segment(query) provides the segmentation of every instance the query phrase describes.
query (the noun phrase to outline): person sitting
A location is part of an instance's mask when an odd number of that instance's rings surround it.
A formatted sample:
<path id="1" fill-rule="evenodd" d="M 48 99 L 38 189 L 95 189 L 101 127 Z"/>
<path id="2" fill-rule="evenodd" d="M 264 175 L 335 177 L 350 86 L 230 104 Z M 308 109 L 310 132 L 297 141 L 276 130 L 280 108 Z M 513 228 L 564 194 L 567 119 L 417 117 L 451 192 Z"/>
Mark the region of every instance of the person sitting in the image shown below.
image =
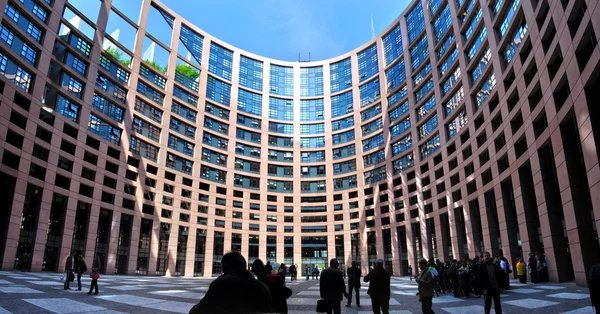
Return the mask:
<path id="1" fill-rule="evenodd" d="M 213 281 L 205 295 L 189 312 L 190 314 L 219 313 L 263 313 L 271 311 L 272 307 L 272 301 L 269 288 L 263 283 L 255 279 L 247 269 L 247 264 L 245 259 L 239 252 L 233 251 L 224 255 L 221 262 L 223 274 Z"/>

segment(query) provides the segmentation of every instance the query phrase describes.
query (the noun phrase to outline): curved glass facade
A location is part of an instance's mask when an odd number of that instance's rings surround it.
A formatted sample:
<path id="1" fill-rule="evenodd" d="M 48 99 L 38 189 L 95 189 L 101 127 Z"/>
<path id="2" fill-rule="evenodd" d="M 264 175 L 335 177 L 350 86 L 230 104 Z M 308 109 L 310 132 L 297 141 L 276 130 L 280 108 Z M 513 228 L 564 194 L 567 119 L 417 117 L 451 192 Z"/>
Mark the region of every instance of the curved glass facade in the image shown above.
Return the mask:
<path id="1" fill-rule="evenodd" d="M 418 258 L 463 259 L 486 250 L 511 259 L 541 250 L 547 254 L 551 281 L 585 280 L 585 269 L 600 258 L 597 229 L 600 205 L 592 200 L 597 185 L 600 114 L 589 105 L 600 89 L 597 41 L 600 28 L 591 22 L 593 9 L 600 9 L 594 1 L 516 0 L 416 0 L 378 36 L 352 51 L 333 59 L 311 62 L 288 62 L 261 57 L 221 42 L 157 1 L 143 0 L 125 6 L 121 1 L 8 0 L 0 29 L 0 66 L 2 94 L 0 188 L 2 268 L 9 268 L 24 251 L 32 252 L 32 270 L 58 271 L 70 249 L 81 250 L 90 261 L 95 253 L 100 255 L 105 273 L 189 276 L 213 276 L 221 273 L 220 260 L 225 251 L 238 250 L 246 257 L 300 265 L 325 264 L 335 256 L 345 265 L 356 259 L 365 270 L 380 256 L 395 275 L 406 275 L 408 264 L 417 265 Z M 552 7 L 570 17 L 568 21 L 556 20 L 548 11 Z M 560 41 L 553 36 L 557 29 L 566 29 Z"/>

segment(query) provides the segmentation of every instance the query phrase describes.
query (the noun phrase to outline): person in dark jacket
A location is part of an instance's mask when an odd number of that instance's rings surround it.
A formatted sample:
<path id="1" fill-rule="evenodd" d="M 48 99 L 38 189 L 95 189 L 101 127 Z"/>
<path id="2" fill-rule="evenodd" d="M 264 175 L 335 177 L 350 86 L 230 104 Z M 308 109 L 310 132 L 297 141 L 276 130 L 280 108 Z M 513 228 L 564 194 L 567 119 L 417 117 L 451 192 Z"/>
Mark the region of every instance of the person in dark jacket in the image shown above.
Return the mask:
<path id="1" fill-rule="evenodd" d="M 600 309 L 600 263 L 592 266 L 589 272 L 589 291 L 592 304 L 592 307 L 596 309 L 597 313 Z"/>
<path id="2" fill-rule="evenodd" d="M 265 270 L 267 275 L 270 274 L 271 274 L 272 270 L 272 264 L 271 266 L 270 261 L 267 261 L 267 264 L 265 266 Z"/>
<path id="3" fill-rule="evenodd" d="M 390 280 L 391 276 L 390 273 L 383 268 L 384 263 L 383 259 L 376 259 L 375 268 L 366 276 L 364 278 L 364 282 L 370 282 L 367 294 L 371 297 L 373 313 L 378 314 L 382 312 L 385 314 L 389 314 L 390 286 Z"/>
<path id="4" fill-rule="evenodd" d="M 224 274 L 220 276 L 211 283 L 208 290 L 203 298 L 188 312 L 192 314 L 221 313 L 267 313 L 271 311 L 272 305 L 271 295 L 268 287 L 263 283 L 255 279 L 248 270 L 245 258 L 238 252 L 233 251 L 223 255 L 221 263 Z"/>
<path id="5" fill-rule="evenodd" d="M 330 267 L 323 270 L 322 269 L 320 281 L 320 295 L 327 305 L 327 313 L 329 314 L 333 313 L 337 314 L 341 314 L 341 306 L 340 302 L 343 300 L 343 296 L 349 297 L 345 289 L 345 284 L 342 273 L 338 270 L 339 262 L 335 258 L 330 260 Z"/>
<path id="6" fill-rule="evenodd" d="M 435 282 L 430 270 L 429 271 L 428 263 L 426 259 L 421 259 L 419 262 L 419 268 L 421 272 L 418 278 L 415 279 L 418 284 L 418 293 L 419 299 L 422 305 L 422 312 L 425 314 L 435 314 L 432 308 L 432 298 L 433 298 Z"/>
<path id="7" fill-rule="evenodd" d="M 78 291 L 82 291 L 81 281 L 81 275 L 87 271 L 87 266 L 84 258 L 81 252 L 79 251 L 76 256 L 75 261 L 75 272 L 77 277 L 78 287 Z"/>
<path id="8" fill-rule="evenodd" d="M 75 251 L 74 251 L 66 258 L 65 267 L 65 273 L 64 290 L 70 290 L 70 285 L 71 279 L 74 275 L 75 259 Z"/>
<path id="9" fill-rule="evenodd" d="M 537 260 L 533 254 L 534 253 L 530 253 L 529 256 L 529 261 L 528 266 L 530 273 L 530 279 L 532 283 L 537 283 L 539 282 L 539 278 L 537 268 Z"/>
<path id="10" fill-rule="evenodd" d="M 285 278 L 285 273 L 281 272 L 274 274 L 267 275 L 262 260 L 257 259 L 252 263 L 251 271 L 255 274 L 257 279 L 266 285 L 270 291 L 272 299 L 272 307 L 271 312 L 278 313 L 288 313 L 287 300 L 292 293 L 291 289 L 284 286 Z"/>
<path id="11" fill-rule="evenodd" d="M 29 260 L 30 256 L 26 250 L 22 255 L 21 258 L 21 268 L 22 272 L 25 272 L 29 270 Z"/>
<path id="12" fill-rule="evenodd" d="M 348 283 L 348 301 L 346 306 L 351 306 L 352 300 L 352 294 L 354 289 L 356 296 L 356 305 L 360 307 L 360 277 L 362 276 L 361 269 L 357 267 L 357 262 L 352 260 L 351 267 L 347 269 Z"/>
<path id="13" fill-rule="evenodd" d="M 494 264 L 489 252 L 484 252 L 484 263 L 479 266 L 477 277 L 477 283 L 484 296 L 485 312 L 486 314 L 490 314 L 492 298 L 494 302 L 495 311 L 497 314 L 501 314 L 502 312 L 500 300 L 500 290 L 504 285 L 504 281 L 506 278 L 504 271 L 495 262 Z"/>

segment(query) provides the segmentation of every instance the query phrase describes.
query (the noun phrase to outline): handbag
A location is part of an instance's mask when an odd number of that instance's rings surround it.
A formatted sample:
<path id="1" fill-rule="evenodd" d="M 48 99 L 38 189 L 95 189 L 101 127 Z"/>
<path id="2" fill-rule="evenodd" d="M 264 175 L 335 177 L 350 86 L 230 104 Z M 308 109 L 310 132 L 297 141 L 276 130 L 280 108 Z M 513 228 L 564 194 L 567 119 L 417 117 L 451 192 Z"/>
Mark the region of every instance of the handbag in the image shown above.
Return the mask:
<path id="1" fill-rule="evenodd" d="M 318 313 L 322 313 L 327 312 L 327 306 L 325 300 L 321 299 L 320 298 L 317 302 L 317 306 L 316 311 Z"/>
<path id="2" fill-rule="evenodd" d="M 75 278 L 74 274 L 73 272 L 69 272 L 68 280 L 71 282 L 73 282 Z"/>

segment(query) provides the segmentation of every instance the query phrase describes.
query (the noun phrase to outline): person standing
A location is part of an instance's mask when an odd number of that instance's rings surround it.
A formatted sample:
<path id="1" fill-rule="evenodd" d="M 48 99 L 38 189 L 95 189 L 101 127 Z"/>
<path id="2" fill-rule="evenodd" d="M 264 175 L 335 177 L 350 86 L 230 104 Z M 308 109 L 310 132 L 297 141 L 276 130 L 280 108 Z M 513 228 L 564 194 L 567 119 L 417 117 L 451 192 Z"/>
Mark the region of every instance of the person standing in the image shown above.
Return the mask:
<path id="1" fill-rule="evenodd" d="M 519 258 L 517 258 L 517 262 L 516 267 L 518 278 L 519 276 L 520 283 L 525 283 L 527 282 L 526 269 L 525 263 Z"/>
<path id="2" fill-rule="evenodd" d="M 320 279 L 320 295 L 326 304 L 328 314 L 334 313 L 339 314 L 341 313 L 341 307 L 340 303 L 343 299 L 343 295 L 348 299 L 348 294 L 345 289 L 345 284 L 342 273 L 338 270 L 339 262 L 334 258 L 330 260 L 330 267 L 323 270 Z"/>
<path id="3" fill-rule="evenodd" d="M 357 267 L 357 262 L 352 260 L 351 267 L 347 269 L 348 283 L 348 301 L 346 306 L 350 308 L 352 301 L 352 294 L 354 289 L 356 296 L 356 305 L 360 307 L 360 279 L 362 275 L 361 269 Z"/>
<path id="4" fill-rule="evenodd" d="M 315 265 L 313 269 L 313 279 L 314 279 L 318 280 L 319 278 L 320 270 L 318 266 L 319 265 Z"/>
<path id="5" fill-rule="evenodd" d="M 311 269 L 310 266 L 306 266 L 305 269 L 305 273 L 307 282 L 309 280 L 310 280 Z"/>
<path id="6" fill-rule="evenodd" d="M 270 290 L 266 285 L 253 277 L 248 270 L 245 258 L 238 252 L 235 251 L 224 254 L 221 262 L 223 274 L 213 281 L 211 283 L 205 295 L 189 312 L 190 314 L 211 313 L 267 313 L 271 311 L 272 307 L 272 302 Z"/>
<path id="7" fill-rule="evenodd" d="M 267 261 L 267 264 L 265 266 L 265 270 L 267 274 L 267 275 L 271 274 L 272 270 L 272 266 L 270 262 L 271 261 Z"/>
<path id="8" fill-rule="evenodd" d="M 27 272 L 29 268 L 29 260 L 30 256 L 26 250 L 22 255 L 21 258 L 21 266 L 22 272 Z"/>
<path id="9" fill-rule="evenodd" d="M 432 308 L 432 300 L 434 292 L 434 284 L 432 275 L 428 268 L 428 263 L 426 259 L 421 259 L 419 262 L 419 268 L 421 271 L 419 278 L 416 278 L 416 282 L 418 283 L 418 293 L 419 299 L 422 305 L 422 312 L 425 314 L 435 314 Z"/>
<path id="10" fill-rule="evenodd" d="M 295 279 L 296 268 L 295 264 L 292 263 L 289 268 L 290 276 L 290 281 L 294 281 Z"/>
<path id="11" fill-rule="evenodd" d="M 367 293 L 371 298 L 373 313 L 378 314 L 382 312 L 385 314 L 389 314 L 389 302 L 391 293 L 390 290 L 390 282 L 391 274 L 383 268 L 384 263 L 383 259 L 376 259 L 375 268 L 366 276 L 364 277 L 364 281 L 370 283 Z"/>
<path id="12" fill-rule="evenodd" d="M 91 295 L 92 291 L 95 287 L 95 290 L 94 295 L 98 295 L 98 280 L 100 277 L 100 259 L 98 255 L 97 254 L 94 258 L 91 271 L 91 275 L 90 276 L 92 280 L 89 292 L 86 294 Z"/>
<path id="13" fill-rule="evenodd" d="M 78 292 L 82 290 L 81 281 L 81 275 L 87 271 L 87 267 L 84 259 L 81 252 L 78 252 L 75 259 L 75 271 L 77 275 L 78 288 Z"/>
<path id="14" fill-rule="evenodd" d="M 538 277 L 537 264 L 537 260 L 533 254 L 534 253 L 530 253 L 529 256 L 529 265 L 528 265 L 530 273 L 530 278 L 532 283 L 538 283 Z"/>
<path id="15" fill-rule="evenodd" d="M 413 270 L 411 265 L 408 265 L 408 268 L 409 280 L 412 281 L 412 270 Z"/>
<path id="16" fill-rule="evenodd" d="M 70 290 L 70 284 L 71 280 L 74 276 L 75 258 L 75 251 L 72 251 L 70 255 L 66 258 L 65 267 L 65 275 L 64 290 Z"/>
<path id="17" fill-rule="evenodd" d="M 257 259 L 252 263 L 251 271 L 255 274 L 257 279 L 263 283 L 269 288 L 272 300 L 272 307 L 271 312 L 278 313 L 288 313 L 287 300 L 292 293 L 291 289 L 284 286 L 285 280 L 285 272 L 279 272 L 276 274 L 267 275 L 262 260 Z"/>
<path id="18" fill-rule="evenodd" d="M 484 263 L 479 268 L 477 278 L 477 283 L 484 295 L 485 313 L 489 314 L 491 309 L 491 303 L 493 299 L 496 314 L 501 314 L 502 310 L 500 300 L 500 289 L 504 286 L 505 275 L 503 270 L 495 263 L 494 264 L 489 252 L 484 252 Z"/>

